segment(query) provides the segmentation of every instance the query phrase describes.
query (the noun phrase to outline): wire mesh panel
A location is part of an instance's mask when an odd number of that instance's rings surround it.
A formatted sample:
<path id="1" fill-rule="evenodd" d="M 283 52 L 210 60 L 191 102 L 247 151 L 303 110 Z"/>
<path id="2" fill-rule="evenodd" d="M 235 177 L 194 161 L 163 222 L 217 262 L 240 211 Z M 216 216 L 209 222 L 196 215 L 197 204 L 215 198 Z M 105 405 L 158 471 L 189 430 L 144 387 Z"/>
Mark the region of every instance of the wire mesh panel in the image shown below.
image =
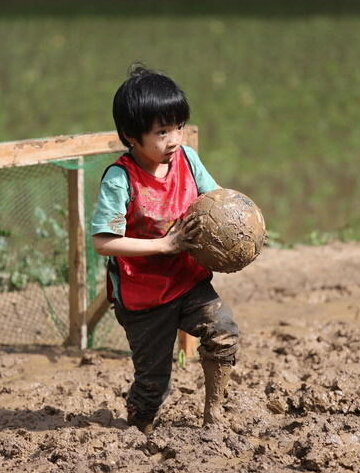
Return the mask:
<path id="1" fill-rule="evenodd" d="M 0 190 L 2 197 L 0 205 L 0 316 L 2 327 L 0 334 L 0 342 L 12 344 L 19 343 L 60 343 L 66 334 L 68 322 L 67 271 L 67 222 L 66 177 L 62 168 L 50 165 L 0 169 Z"/>
<path id="2" fill-rule="evenodd" d="M 48 164 L 0 169 L 0 190 L 2 198 L 0 202 L 0 321 L 2 329 L 0 333 L 0 344 L 62 344 L 68 334 L 69 328 L 68 315 L 69 311 L 68 268 L 68 226 L 67 171 L 78 167 L 78 160 L 70 160 Z M 100 178 L 104 169 L 115 160 L 114 154 L 86 157 L 82 165 L 85 172 L 85 193 L 86 237 L 88 303 L 93 299 L 105 281 L 105 267 L 104 258 L 94 254 L 91 238 L 91 222 L 95 206 Z M 110 309 L 89 337 L 89 343 L 94 347 L 106 347 L 127 350 L 128 346 L 123 332 Z"/>

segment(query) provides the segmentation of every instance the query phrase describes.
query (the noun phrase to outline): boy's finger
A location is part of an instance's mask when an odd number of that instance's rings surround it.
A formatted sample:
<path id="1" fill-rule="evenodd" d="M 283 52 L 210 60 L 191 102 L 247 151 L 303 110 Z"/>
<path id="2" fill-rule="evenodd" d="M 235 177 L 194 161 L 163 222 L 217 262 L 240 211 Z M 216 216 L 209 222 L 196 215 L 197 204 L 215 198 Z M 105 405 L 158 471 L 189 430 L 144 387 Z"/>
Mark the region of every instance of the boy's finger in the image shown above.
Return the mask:
<path id="1" fill-rule="evenodd" d="M 200 221 L 199 216 L 194 213 L 191 213 L 183 218 L 184 225 L 192 224 Z"/>
<path id="2" fill-rule="evenodd" d="M 195 217 L 195 214 L 193 213 L 191 213 L 187 215 L 183 218 L 184 223 L 185 222 L 187 222 L 191 220 Z"/>
<path id="3" fill-rule="evenodd" d="M 198 243 L 184 242 L 183 246 L 182 244 L 183 249 L 188 250 L 193 250 L 191 249 L 199 250 L 203 248 L 203 245 Z"/>
<path id="4" fill-rule="evenodd" d="M 186 233 L 189 231 L 193 228 L 200 228 L 200 221 L 198 217 L 195 218 L 185 223 L 184 228 L 184 229 Z"/>
<path id="5" fill-rule="evenodd" d="M 198 226 L 197 226 L 186 232 L 185 237 L 186 240 L 194 239 L 193 238 L 201 233 L 201 228 Z"/>

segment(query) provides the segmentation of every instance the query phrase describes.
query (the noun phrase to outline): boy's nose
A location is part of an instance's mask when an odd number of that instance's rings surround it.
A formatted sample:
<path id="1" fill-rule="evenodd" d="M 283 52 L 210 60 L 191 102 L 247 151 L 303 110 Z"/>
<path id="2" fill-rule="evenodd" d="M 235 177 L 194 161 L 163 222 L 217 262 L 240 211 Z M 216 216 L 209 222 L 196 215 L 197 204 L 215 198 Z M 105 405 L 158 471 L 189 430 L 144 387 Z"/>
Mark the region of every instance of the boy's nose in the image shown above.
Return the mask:
<path id="1" fill-rule="evenodd" d="M 183 134 L 183 131 L 181 130 L 173 130 L 169 137 L 169 145 L 172 146 L 177 146 L 181 143 Z"/>

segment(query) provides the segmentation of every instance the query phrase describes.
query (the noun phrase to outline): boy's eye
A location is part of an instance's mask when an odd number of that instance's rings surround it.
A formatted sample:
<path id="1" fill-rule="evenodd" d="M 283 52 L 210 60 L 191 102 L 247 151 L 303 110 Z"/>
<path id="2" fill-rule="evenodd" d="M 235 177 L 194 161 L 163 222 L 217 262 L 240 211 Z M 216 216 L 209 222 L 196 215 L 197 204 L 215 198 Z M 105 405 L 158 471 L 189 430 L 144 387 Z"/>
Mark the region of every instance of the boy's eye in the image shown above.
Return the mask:
<path id="1" fill-rule="evenodd" d="M 170 132 L 171 130 L 164 129 L 160 129 L 156 131 L 156 134 L 159 136 L 166 136 L 169 130 Z M 177 126 L 178 131 L 179 130 L 182 130 L 184 128 L 185 124 L 184 123 Z M 172 127 L 171 128 L 172 130 Z"/>

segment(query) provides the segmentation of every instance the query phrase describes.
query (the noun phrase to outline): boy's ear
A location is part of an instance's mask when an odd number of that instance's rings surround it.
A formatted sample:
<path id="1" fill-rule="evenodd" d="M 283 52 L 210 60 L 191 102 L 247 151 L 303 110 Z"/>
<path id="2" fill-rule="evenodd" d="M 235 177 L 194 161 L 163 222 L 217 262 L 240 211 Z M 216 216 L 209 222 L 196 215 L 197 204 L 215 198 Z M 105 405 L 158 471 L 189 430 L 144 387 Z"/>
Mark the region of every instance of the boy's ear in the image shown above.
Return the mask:
<path id="1" fill-rule="evenodd" d="M 130 137 L 125 133 L 123 133 L 124 138 L 125 138 L 131 145 L 134 139 Z"/>
<path id="2" fill-rule="evenodd" d="M 123 133 L 123 134 L 125 138 L 130 144 L 132 146 L 134 146 L 136 142 L 136 139 L 133 137 L 128 136 L 127 134 Z"/>

